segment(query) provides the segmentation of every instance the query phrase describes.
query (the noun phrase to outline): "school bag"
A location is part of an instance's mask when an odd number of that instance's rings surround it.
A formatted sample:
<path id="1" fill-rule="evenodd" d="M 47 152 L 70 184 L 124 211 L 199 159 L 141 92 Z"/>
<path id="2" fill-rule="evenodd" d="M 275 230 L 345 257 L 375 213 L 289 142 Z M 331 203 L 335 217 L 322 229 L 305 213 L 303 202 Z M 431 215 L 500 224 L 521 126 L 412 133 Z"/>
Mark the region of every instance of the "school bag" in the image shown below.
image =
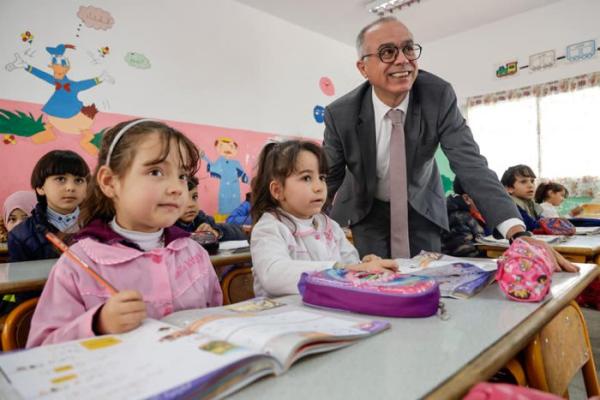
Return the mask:
<path id="1" fill-rule="evenodd" d="M 538 302 L 544 299 L 550 288 L 553 269 L 553 263 L 552 258 L 547 249 L 539 245 L 532 244 L 522 239 L 517 239 L 509 247 L 498 261 L 498 267 L 496 276 L 499 286 L 502 291 L 509 299 L 522 302 Z"/>
<path id="2" fill-rule="evenodd" d="M 382 274 L 331 268 L 326 270 L 307 273 L 303 273 L 298 284 L 299 291 L 305 304 L 313 306 L 343 310 L 366 314 L 391 317 L 426 317 L 436 314 L 440 303 L 440 291 L 438 283 L 433 279 L 428 277 L 395 273 Z"/>
<path id="3" fill-rule="evenodd" d="M 540 218 L 538 221 L 539 227 L 532 232 L 536 234 L 549 235 L 573 235 L 576 233 L 576 229 L 574 225 L 567 219 L 563 218 Z"/>

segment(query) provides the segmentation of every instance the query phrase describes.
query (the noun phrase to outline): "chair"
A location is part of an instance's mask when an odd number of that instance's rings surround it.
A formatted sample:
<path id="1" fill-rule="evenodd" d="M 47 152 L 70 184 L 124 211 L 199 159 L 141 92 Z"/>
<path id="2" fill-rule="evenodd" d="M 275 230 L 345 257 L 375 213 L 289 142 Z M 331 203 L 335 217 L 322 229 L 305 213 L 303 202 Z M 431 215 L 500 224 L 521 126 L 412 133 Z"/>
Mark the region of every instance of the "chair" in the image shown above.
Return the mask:
<path id="1" fill-rule="evenodd" d="M 525 350 L 525 368 L 529 385 L 534 388 L 568 398 L 568 387 L 575 374 L 581 369 L 583 374 L 587 395 L 592 396 L 600 394 L 600 387 L 596 373 L 596 369 L 586 323 L 583 315 L 576 302 L 572 301 L 545 326 L 541 330 Z"/>
<path id="2" fill-rule="evenodd" d="M 12 310 L 7 316 L 2 330 L 1 337 L 2 350 L 7 351 L 24 348 L 26 344 L 32 317 L 39 299 L 39 296 L 25 301 Z"/>
<path id="3" fill-rule="evenodd" d="M 226 273 L 221 282 L 221 285 L 223 293 L 223 303 L 226 305 L 250 299 L 254 297 L 253 286 L 253 279 L 251 267 L 238 267 L 240 268 L 235 268 Z"/>

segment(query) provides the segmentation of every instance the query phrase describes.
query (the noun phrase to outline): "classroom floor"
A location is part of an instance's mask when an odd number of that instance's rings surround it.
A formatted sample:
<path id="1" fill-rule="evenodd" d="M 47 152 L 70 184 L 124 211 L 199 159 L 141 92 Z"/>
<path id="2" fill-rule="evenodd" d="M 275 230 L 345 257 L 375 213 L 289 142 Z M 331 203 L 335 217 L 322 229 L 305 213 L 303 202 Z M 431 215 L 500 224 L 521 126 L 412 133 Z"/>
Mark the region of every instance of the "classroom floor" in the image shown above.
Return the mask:
<path id="1" fill-rule="evenodd" d="M 597 373 L 600 372 L 600 311 L 587 308 L 581 308 L 586 319 L 595 360 Z M 581 374 L 578 374 L 570 385 L 569 392 L 571 400 L 578 400 L 587 399 L 584 383 Z"/>

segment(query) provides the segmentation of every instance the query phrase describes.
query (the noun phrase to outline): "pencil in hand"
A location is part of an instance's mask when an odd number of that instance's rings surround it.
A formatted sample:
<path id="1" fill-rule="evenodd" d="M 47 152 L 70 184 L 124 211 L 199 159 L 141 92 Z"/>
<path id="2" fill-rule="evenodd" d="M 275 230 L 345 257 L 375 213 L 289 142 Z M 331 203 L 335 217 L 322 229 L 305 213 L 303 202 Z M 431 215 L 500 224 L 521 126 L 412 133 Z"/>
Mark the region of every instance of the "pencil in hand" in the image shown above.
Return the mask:
<path id="1" fill-rule="evenodd" d="M 45 236 L 53 245 L 83 269 L 99 283 L 107 289 L 108 289 L 112 296 L 118 292 L 109 282 L 96 272 L 88 265 L 75 254 L 69 248 L 64 242 L 51 232 L 47 232 Z"/>

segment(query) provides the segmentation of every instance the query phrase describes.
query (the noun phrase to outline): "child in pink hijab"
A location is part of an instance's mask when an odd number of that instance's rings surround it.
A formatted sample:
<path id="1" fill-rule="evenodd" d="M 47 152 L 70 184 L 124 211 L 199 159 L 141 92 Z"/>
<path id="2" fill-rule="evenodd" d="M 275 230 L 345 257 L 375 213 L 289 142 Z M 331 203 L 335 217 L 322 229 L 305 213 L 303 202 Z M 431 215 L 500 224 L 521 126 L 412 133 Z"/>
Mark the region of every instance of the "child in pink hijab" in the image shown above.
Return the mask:
<path id="1" fill-rule="evenodd" d="M 2 215 L 5 226 L 8 232 L 9 232 L 17 225 L 29 217 L 33 209 L 35 208 L 37 201 L 35 193 L 31 191 L 17 191 L 6 198 L 3 207 L 3 213 Z"/>

